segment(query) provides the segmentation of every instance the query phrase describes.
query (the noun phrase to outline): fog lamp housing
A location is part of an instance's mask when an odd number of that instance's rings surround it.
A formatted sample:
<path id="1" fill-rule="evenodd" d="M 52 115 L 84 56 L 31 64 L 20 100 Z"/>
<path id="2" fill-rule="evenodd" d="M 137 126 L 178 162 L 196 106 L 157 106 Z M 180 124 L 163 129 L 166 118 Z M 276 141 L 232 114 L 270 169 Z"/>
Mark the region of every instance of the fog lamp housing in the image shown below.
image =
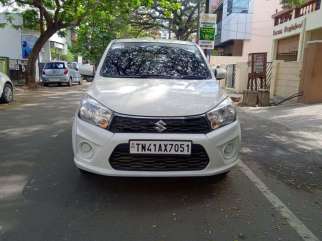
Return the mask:
<path id="1" fill-rule="evenodd" d="M 234 158 L 239 150 L 239 143 L 237 138 L 234 139 L 226 143 L 222 146 L 222 151 L 224 159 L 230 159 Z"/>
<path id="2" fill-rule="evenodd" d="M 83 153 L 90 153 L 88 152 L 92 151 L 93 148 L 92 147 L 89 143 L 85 142 L 81 142 L 80 144 L 80 148 Z"/>

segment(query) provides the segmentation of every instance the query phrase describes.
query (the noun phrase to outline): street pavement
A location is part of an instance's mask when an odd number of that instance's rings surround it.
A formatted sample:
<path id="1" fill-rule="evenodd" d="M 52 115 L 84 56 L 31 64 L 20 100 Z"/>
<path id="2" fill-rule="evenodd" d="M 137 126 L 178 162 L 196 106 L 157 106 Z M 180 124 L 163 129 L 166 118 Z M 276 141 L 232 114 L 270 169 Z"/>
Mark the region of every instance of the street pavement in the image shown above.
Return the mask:
<path id="1" fill-rule="evenodd" d="M 303 240 L 312 241 L 322 240 L 322 154 L 317 123 L 315 129 L 301 127 L 317 121 L 307 117 L 307 122 L 289 126 L 281 116 L 290 109 L 285 107 L 278 112 L 280 117 L 275 116 L 273 108 L 263 110 L 244 108 L 239 110 L 242 132 L 241 164 L 232 170 L 228 177 L 198 178 L 116 178 L 93 175 L 82 176 L 73 164 L 73 158 L 71 142 L 71 123 L 80 99 L 88 85 L 44 88 L 30 93 L 18 93 L 18 99 L 24 99 L 13 106 L 0 106 L 0 241 L 49 241 L 64 240 L 87 241 L 169 241 L 238 241 L 242 240 L 259 241 L 299 241 Z M 292 119 L 297 120 L 295 110 Z"/>

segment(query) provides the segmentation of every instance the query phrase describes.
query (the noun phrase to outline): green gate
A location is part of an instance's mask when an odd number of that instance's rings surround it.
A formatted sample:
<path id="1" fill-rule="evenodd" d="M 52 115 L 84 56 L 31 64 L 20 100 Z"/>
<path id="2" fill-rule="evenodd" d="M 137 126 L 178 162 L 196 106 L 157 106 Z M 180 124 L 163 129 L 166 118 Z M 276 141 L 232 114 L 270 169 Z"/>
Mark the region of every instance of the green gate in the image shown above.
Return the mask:
<path id="1" fill-rule="evenodd" d="M 9 58 L 7 57 L 0 57 L 0 72 L 4 73 L 8 75 L 9 73 Z"/>

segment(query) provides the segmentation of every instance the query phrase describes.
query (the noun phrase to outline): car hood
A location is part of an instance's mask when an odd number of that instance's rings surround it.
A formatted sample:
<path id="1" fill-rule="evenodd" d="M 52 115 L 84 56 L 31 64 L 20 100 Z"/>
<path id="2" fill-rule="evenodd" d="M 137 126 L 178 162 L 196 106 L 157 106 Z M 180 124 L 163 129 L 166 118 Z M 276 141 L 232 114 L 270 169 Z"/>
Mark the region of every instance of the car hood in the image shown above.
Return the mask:
<path id="1" fill-rule="evenodd" d="M 187 116 L 201 114 L 206 112 L 214 107 L 224 99 L 225 95 L 216 80 L 212 79 L 208 80 L 193 80 L 159 79 L 111 78 L 99 77 L 95 79 L 92 85 L 88 91 L 88 94 L 112 110 L 121 114 L 145 116 Z"/>

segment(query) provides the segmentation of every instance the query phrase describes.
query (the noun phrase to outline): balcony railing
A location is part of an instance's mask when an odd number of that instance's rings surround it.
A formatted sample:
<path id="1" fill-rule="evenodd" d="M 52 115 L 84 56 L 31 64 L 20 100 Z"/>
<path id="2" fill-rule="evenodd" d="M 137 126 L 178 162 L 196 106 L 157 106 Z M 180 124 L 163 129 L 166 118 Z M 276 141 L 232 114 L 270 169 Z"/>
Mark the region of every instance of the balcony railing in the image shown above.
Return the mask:
<path id="1" fill-rule="evenodd" d="M 284 23 L 296 18 L 301 17 L 317 10 L 320 9 L 321 1 L 322 0 L 309 0 L 304 4 L 299 7 L 294 8 L 286 10 L 281 11 L 273 15 L 274 21 L 274 25 L 276 26 L 280 24 Z"/>

